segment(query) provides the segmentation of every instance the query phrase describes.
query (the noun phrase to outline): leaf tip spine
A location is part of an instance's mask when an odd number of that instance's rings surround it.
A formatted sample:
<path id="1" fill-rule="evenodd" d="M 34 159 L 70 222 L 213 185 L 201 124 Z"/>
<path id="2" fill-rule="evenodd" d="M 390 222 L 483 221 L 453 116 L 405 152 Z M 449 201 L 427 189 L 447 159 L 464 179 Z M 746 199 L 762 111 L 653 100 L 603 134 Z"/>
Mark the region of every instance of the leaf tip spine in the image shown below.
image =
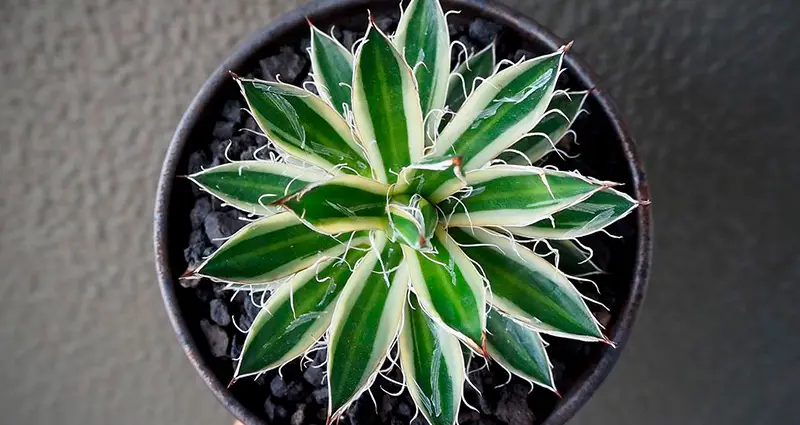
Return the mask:
<path id="1" fill-rule="evenodd" d="M 239 81 L 241 81 L 241 77 L 231 70 L 227 70 L 228 73 L 232 78 L 238 82 Z"/>
<path id="2" fill-rule="evenodd" d="M 197 270 L 195 269 L 189 268 L 178 278 L 181 279 L 182 279 L 194 277 Z"/>
<path id="3" fill-rule="evenodd" d="M 488 350 L 488 345 L 487 340 L 486 331 L 483 331 L 481 337 L 481 352 L 482 356 L 486 359 L 491 359 L 491 357 Z"/>
<path id="4" fill-rule="evenodd" d="M 234 376 L 227 385 L 226 388 L 226 389 L 230 389 L 235 382 L 237 381 L 237 377 L 235 376 Z"/>
<path id="5" fill-rule="evenodd" d="M 565 45 L 561 48 L 562 52 L 562 54 L 567 54 L 572 47 L 574 43 L 574 40 L 570 41 Z"/>

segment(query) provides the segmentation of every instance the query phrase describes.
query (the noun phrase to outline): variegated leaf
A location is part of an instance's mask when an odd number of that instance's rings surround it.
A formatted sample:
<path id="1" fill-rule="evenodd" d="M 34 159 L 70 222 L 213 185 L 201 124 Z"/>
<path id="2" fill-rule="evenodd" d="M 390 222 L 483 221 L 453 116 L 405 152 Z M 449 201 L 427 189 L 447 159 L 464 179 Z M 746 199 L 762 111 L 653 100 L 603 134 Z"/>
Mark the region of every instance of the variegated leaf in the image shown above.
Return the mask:
<path id="1" fill-rule="evenodd" d="M 350 127 L 333 108 L 320 98 L 310 92 L 288 84 L 236 78 L 251 112 L 259 126 L 273 143 L 288 154 L 297 159 L 317 166 L 334 173 L 353 173 L 368 177 L 371 173 L 363 149 L 353 136 Z"/>
<path id="2" fill-rule="evenodd" d="M 496 166 L 467 173 L 466 181 L 471 190 L 465 191 L 458 202 L 451 198 L 439 204 L 449 226 L 525 226 L 535 223 L 588 198 L 593 194 L 614 184 L 610 182 L 594 181 L 576 174 L 534 167 L 508 166 Z M 440 189 L 442 193 L 451 193 L 461 184 L 451 183 Z"/>
<path id="3" fill-rule="evenodd" d="M 486 301 L 485 289 L 483 279 L 470 260 L 449 235 L 440 226 L 431 242 L 434 252 L 428 253 L 417 251 L 407 246 L 403 246 L 404 255 L 414 291 L 417 295 L 422 307 L 428 315 L 451 330 L 474 351 L 484 354 Z"/>
<path id="4" fill-rule="evenodd" d="M 311 25 L 311 60 L 314 83 L 323 98 L 327 101 L 344 117 L 346 111 L 351 109 L 351 86 L 353 78 L 353 55 L 334 38 Z"/>
<path id="5" fill-rule="evenodd" d="M 349 246 L 366 243 L 368 235 L 363 232 L 339 235 L 338 237 L 317 233 L 302 223 L 293 213 L 282 213 L 260 219 L 247 225 L 230 238 L 194 271 L 197 275 L 230 282 L 252 284 L 266 284 L 305 269 L 326 257 L 334 257 L 340 255 Z"/>
<path id="6" fill-rule="evenodd" d="M 567 275 L 578 277 L 584 277 L 602 273 L 601 268 L 591 260 L 590 253 L 579 247 L 575 242 L 568 240 L 548 240 L 535 243 L 534 248 L 534 252 L 541 256 Z"/>
<path id="7" fill-rule="evenodd" d="M 417 163 L 403 168 L 393 189 L 393 193 L 416 193 L 428 199 L 435 204 L 439 202 L 454 191 L 466 185 L 466 181 L 461 169 L 462 159 L 456 156 L 427 158 Z M 452 182 L 444 187 L 439 183 L 444 179 Z M 443 191 L 450 191 L 448 194 Z"/>
<path id="8" fill-rule="evenodd" d="M 446 105 L 449 110 L 456 112 L 460 109 L 466 99 L 482 82 L 493 74 L 496 60 L 495 45 L 492 43 L 480 51 L 472 55 L 457 67 L 450 76 L 446 100 Z"/>
<path id="9" fill-rule="evenodd" d="M 554 391 L 555 387 L 552 371 L 543 340 L 538 333 L 516 322 L 510 318 L 493 310 L 487 316 L 487 348 L 491 358 L 512 373 L 524 379 Z"/>
<path id="10" fill-rule="evenodd" d="M 561 48 L 557 52 L 529 60 L 510 67 L 495 74 L 478 87 L 466 100 L 456 115 L 439 136 L 435 146 L 434 155 L 439 156 L 449 154 L 461 155 L 464 159 L 464 170 L 469 171 L 477 169 L 485 165 L 531 130 L 538 123 L 551 99 L 561 66 L 565 48 Z"/>
<path id="11" fill-rule="evenodd" d="M 269 204 L 286 195 L 294 193 L 311 183 L 319 181 L 327 177 L 324 172 L 288 164 L 264 161 L 242 161 L 220 165 L 200 172 L 187 177 L 193 182 L 222 201 L 236 208 L 249 213 L 259 215 L 269 215 L 277 212 L 278 208 Z"/>
<path id="12" fill-rule="evenodd" d="M 408 277 L 406 269 L 402 264 L 402 253 L 399 246 L 388 241 L 382 232 L 375 232 L 375 239 L 367 256 L 360 262 L 347 282 L 334 311 L 329 337 L 327 373 L 329 382 L 329 422 L 336 417 L 373 382 L 381 364 L 399 333 L 408 287 Z"/>
<path id="13" fill-rule="evenodd" d="M 599 231 L 628 215 L 638 206 L 638 202 L 626 194 L 610 188 L 594 193 L 591 197 L 557 212 L 552 215 L 552 219 L 546 219 L 525 227 L 509 229 L 512 233 L 528 237 L 554 239 L 573 239 L 585 236 Z"/>
<path id="14" fill-rule="evenodd" d="M 299 192 L 276 202 L 294 213 L 303 221 L 318 231 L 333 234 L 358 230 L 379 229 L 385 229 L 388 224 L 386 209 L 389 187 L 373 180 L 357 176 L 341 176 L 314 184 Z"/>
<path id="15" fill-rule="evenodd" d="M 384 33 L 371 23 L 364 42 L 360 45 L 356 54 L 353 87 L 353 107 L 355 127 L 366 150 L 376 181 L 392 183 L 397 180 L 397 175 L 404 166 L 421 160 L 424 146 L 423 116 L 412 70 Z"/>
<path id="16" fill-rule="evenodd" d="M 393 197 L 387 208 L 391 232 L 393 240 L 402 242 L 418 250 L 430 250 L 430 240 L 433 236 L 438 222 L 438 211 L 432 204 L 417 194 L 412 195 L 400 195 Z"/>
<path id="17" fill-rule="evenodd" d="M 418 88 L 423 117 L 431 111 L 440 110 L 444 107 L 447 88 L 447 82 L 450 71 L 450 41 L 448 27 L 442 7 L 438 0 L 412 0 L 404 11 L 393 40 L 398 50 L 403 53 L 408 64 L 413 68 Z M 435 129 L 438 124 L 436 119 L 430 121 L 430 128 Z"/>
<path id="18" fill-rule="evenodd" d="M 456 421 L 461 402 L 465 377 L 465 368 L 461 345 L 456 337 L 444 328 L 432 320 L 422 311 L 415 296 L 411 295 L 406 308 L 403 327 L 399 337 L 400 362 L 409 392 L 420 411 L 431 425 L 453 425 Z"/>
<path id="19" fill-rule="evenodd" d="M 367 249 L 351 249 L 340 259 L 331 259 L 302 271 L 278 288 L 261 309 L 248 332 L 236 371 L 235 376 L 240 377 L 255 374 L 278 367 L 296 358 L 308 350 L 328 329 L 336 302 L 356 263 L 366 255 Z"/>
<path id="20" fill-rule="evenodd" d="M 595 341 L 604 339 L 599 327 L 579 292 L 565 276 L 551 264 L 520 244 L 512 242 L 508 238 L 482 228 L 471 229 L 450 229 L 450 234 L 473 260 L 477 262 L 488 279 L 492 293 L 491 301 L 493 306 L 505 314 L 509 315 L 533 329 L 558 336 L 589 341 Z"/>
<path id="21" fill-rule="evenodd" d="M 565 135 L 577 117 L 590 91 L 577 92 L 559 93 L 553 96 L 543 117 L 532 131 L 532 135 L 526 137 L 510 147 L 517 152 L 505 152 L 498 157 L 510 164 L 519 165 L 527 165 L 537 162 L 554 150 L 555 146 Z"/>

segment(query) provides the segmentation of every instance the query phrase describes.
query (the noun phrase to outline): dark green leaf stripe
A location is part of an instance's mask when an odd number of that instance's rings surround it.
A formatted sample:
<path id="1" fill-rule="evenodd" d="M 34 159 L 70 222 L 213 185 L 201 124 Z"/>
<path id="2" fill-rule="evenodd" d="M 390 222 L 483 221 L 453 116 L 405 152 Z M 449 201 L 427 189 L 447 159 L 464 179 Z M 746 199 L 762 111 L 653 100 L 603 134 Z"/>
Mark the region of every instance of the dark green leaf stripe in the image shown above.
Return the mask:
<path id="1" fill-rule="evenodd" d="M 563 54 L 563 48 L 556 53 L 533 59 L 511 67 L 496 74 L 480 85 L 464 103 L 457 114 L 442 132 L 436 143 L 435 155 L 456 154 L 464 157 L 464 171 L 478 169 L 489 162 L 534 127 L 544 113 L 552 95 L 561 65 Z"/>
<path id="2" fill-rule="evenodd" d="M 353 93 L 353 108 L 356 127 L 361 140 L 365 147 L 376 179 L 381 182 L 393 183 L 402 168 L 420 159 L 424 145 L 424 134 L 422 124 L 422 114 L 412 72 L 405 61 L 392 45 L 388 38 L 378 28 L 371 24 L 366 35 L 366 40 L 358 49 L 354 74 Z"/>
<path id="3" fill-rule="evenodd" d="M 325 256 L 336 256 L 345 250 L 346 243 L 350 240 L 350 234 L 339 235 L 338 239 L 311 230 L 292 214 L 283 213 L 258 220 L 244 227 L 225 243 L 195 271 L 199 275 L 231 282 L 252 284 L 267 283 L 290 275 L 306 268 Z M 354 236 L 353 243 L 362 243 L 366 237 L 366 233 L 359 233 Z"/>
<path id="4" fill-rule="evenodd" d="M 423 115 L 424 117 L 430 110 L 442 109 L 444 105 L 450 66 L 449 33 L 444 13 L 438 0 L 412 0 L 404 12 L 394 39 L 394 43 L 399 51 L 404 53 L 406 62 L 414 68 Z"/>
<path id="5" fill-rule="evenodd" d="M 369 166 L 362 153 L 362 149 L 352 136 L 350 128 L 340 115 L 320 98 L 305 90 L 286 84 L 254 80 L 238 79 L 243 94 L 256 121 L 272 142 L 292 156 L 330 171 L 337 166 L 347 166 L 340 171 L 347 173 L 356 173 L 363 176 L 370 176 Z"/>
<path id="6" fill-rule="evenodd" d="M 539 221 L 590 196 L 612 183 L 593 182 L 573 174 L 532 167 L 508 166 L 497 166 L 486 169 L 478 170 L 467 174 L 466 179 L 472 190 L 463 195 L 459 204 L 451 200 L 439 205 L 445 215 L 453 213 L 448 222 L 449 226 L 525 226 Z"/>
<path id="7" fill-rule="evenodd" d="M 465 180 L 461 168 L 462 158 L 455 156 L 429 158 L 403 168 L 393 191 L 395 193 L 416 193 L 436 204 L 444 198 L 465 185 Z M 448 185 L 442 186 L 440 181 L 449 181 Z"/>
<path id="8" fill-rule="evenodd" d="M 510 318 L 492 310 L 487 316 L 487 345 L 491 358 L 516 375 L 555 391 L 553 376 L 543 341 L 538 333 L 515 322 Z"/>
<path id="9" fill-rule="evenodd" d="M 456 421 L 461 402 L 461 398 L 465 376 L 465 367 L 460 343 L 452 334 L 437 324 L 427 316 L 419 305 L 415 296 L 411 295 L 405 311 L 404 324 L 399 339 L 400 361 L 412 399 L 431 425 L 453 425 Z"/>
<path id="10" fill-rule="evenodd" d="M 596 340 L 603 339 L 601 332 L 587 306 L 574 286 L 553 266 L 545 260 L 521 245 L 510 242 L 507 238 L 480 228 L 470 229 L 450 229 L 450 234 L 463 248 L 472 259 L 479 263 L 489 282 L 492 293 L 491 301 L 495 308 L 524 322 L 532 328 L 556 335 L 585 340 Z M 478 244 L 490 244 L 495 246 L 475 246 Z"/>
<path id="11" fill-rule="evenodd" d="M 595 193 L 589 198 L 553 214 L 552 220 L 542 220 L 524 228 L 512 229 L 513 233 L 531 237 L 538 237 L 552 239 L 572 239 L 585 236 L 601 230 L 631 213 L 637 207 L 638 203 L 627 195 L 621 192 L 611 189 L 607 189 Z"/>
<path id="12" fill-rule="evenodd" d="M 348 50 L 332 37 L 311 25 L 311 60 L 315 83 L 322 96 L 344 117 L 346 106 L 349 110 L 351 102 L 351 87 L 353 75 L 353 56 Z"/>
<path id="13" fill-rule="evenodd" d="M 578 246 L 575 242 L 568 240 L 548 240 L 547 243 L 541 242 L 536 244 L 534 251 L 567 275 L 581 277 L 602 273 L 602 271 L 590 258 L 588 253 Z M 558 252 L 558 263 L 556 263 L 556 255 L 550 251 L 554 250 Z"/>
<path id="14" fill-rule="evenodd" d="M 351 269 L 367 252 L 363 249 L 350 249 L 343 259 L 332 259 L 299 273 L 290 281 L 284 284 L 271 296 L 254 321 L 247 335 L 236 373 L 237 377 L 258 373 L 278 367 L 294 359 L 310 348 L 324 333 L 328 328 L 336 301 L 351 273 Z"/>
<path id="15" fill-rule="evenodd" d="M 357 267 L 348 281 L 334 312 L 330 333 L 328 353 L 329 405 L 329 418 L 336 418 L 372 381 L 399 331 L 408 288 L 407 271 L 401 265 L 402 253 L 398 245 L 387 242 L 385 237 L 378 233 L 370 252 Z M 376 253 L 380 253 L 380 262 Z"/>
<path id="16" fill-rule="evenodd" d="M 469 259 L 446 233 L 443 229 L 438 229 L 431 242 L 435 253 L 422 253 L 409 247 L 403 248 L 412 284 L 422 306 L 429 315 L 458 334 L 474 350 L 483 354 L 483 341 L 485 326 L 485 291 L 482 278 Z"/>
<path id="17" fill-rule="evenodd" d="M 510 164 L 525 165 L 539 161 L 548 153 L 553 150 L 553 145 L 558 143 L 567 132 L 577 116 L 588 95 L 589 91 L 560 93 L 553 96 L 545 114 L 531 133 L 541 133 L 547 135 L 550 140 L 541 135 L 533 135 L 525 137 L 515 144 L 511 148 L 524 154 L 528 159 L 521 157 L 518 153 L 510 152 L 503 153 L 499 157 Z M 550 112 L 555 110 L 560 111 L 564 114 Z"/>
<path id="18" fill-rule="evenodd" d="M 473 89 L 479 86 L 483 79 L 487 79 L 492 75 L 495 65 L 495 45 L 492 43 L 480 51 L 472 55 L 455 69 L 449 78 L 446 102 L 447 107 L 452 111 L 457 112 Z"/>
<path id="19" fill-rule="evenodd" d="M 230 205 L 246 212 L 259 215 L 267 215 L 277 212 L 278 208 L 269 205 L 274 201 L 288 194 L 295 193 L 310 183 L 325 179 L 325 173 L 307 168 L 281 163 L 262 161 L 243 161 L 226 164 L 211 168 L 189 176 L 191 180 L 213 195 Z"/>
<path id="20" fill-rule="evenodd" d="M 389 224 L 386 212 L 387 197 L 389 187 L 369 179 L 356 176 L 340 176 L 314 185 L 296 194 L 278 201 L 282 205 L 293 212 L 303 220 L 318 230 L 334 234 L 348 231 L 374 229 L 384 229 Z"/>

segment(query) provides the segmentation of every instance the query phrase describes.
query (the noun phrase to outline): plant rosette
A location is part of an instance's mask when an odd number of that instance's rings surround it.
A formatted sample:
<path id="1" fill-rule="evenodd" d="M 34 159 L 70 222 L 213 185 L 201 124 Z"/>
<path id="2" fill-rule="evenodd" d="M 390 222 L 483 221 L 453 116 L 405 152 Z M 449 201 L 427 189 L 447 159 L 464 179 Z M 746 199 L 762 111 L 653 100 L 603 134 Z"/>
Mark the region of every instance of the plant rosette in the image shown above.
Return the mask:
<path id="1" fill-rule="evenodd" d="M 317 394 L 317 402 L 326 404 L 325 422 L 339 421 L 351 405 L 377 385 L 389 395 L 408 394 L 417 413 L 432 425 L 451 425 L 466 417 L 479 418 L 484 401 L 464 394 L 483 385 L 471 381 L 474 372 L 488 368 L 558 395 L 558 385 L 547 345 L 563 338 L 581 345 L 602 345 L 613 351 L 617 337 L 606 330 L 610 315 L 597 316 L 605 280 L 592 246 L 617 223 L 650 208 L 646 191 L 567 167 L 591 140 L 591 131 L 578 147 L 573 125 L 584 112 L 587 100 L 598 95 L 590 89 L 562 87 L 570 43 L 543 55 L 497 60 L 496 40 L 476 49 L 450 37 L 451 15 L 435 0 L 411 0 L 403 9 L 394 32 L 386 31 L 370 16 L 363 36 L 347 46 L 309 21 L 309 79 L 296 84 L 300 71 L 286 80 L 263 71 L 263 79 L 229 74 L 240 90 L 250 139 L 260 141 L 231 159 L 232 139 L 224 146 L 225 163 L 210 164 L 185 176 L 197 188 L 214 200 L 191 214 L 192 228 L 201 226 L 214 249 L 185 253 L 190 266 L 180 278 L 184 286 L 195 287 L 201 279 L 213 282 L 215 293 L 240 299 L 246 323 L 233 323 L 247 335 L 233 354 L 216 330 L 232 322 L 224 300 L 211 303 L 211 321 L 202 321 L 201 330 L 213 349 L 235 358 L 231 387 L 299 360 L 320 372 L 326 394 Z M 227 113 L 241 120 L 242 112 L 226 103 Z M 640 250 L 649 251 L 649 239 L 639 237 Z M 310 366 L 313 352 L 325 354 Z M 233 128 L 214 128 L 223 136 Z M 635 278 L 645 280 L 647 260 L 643 271 Z M 217 206 L 229 214 L 210 213 Z M 461 413 L 472 408 L 478 415 Z"/>

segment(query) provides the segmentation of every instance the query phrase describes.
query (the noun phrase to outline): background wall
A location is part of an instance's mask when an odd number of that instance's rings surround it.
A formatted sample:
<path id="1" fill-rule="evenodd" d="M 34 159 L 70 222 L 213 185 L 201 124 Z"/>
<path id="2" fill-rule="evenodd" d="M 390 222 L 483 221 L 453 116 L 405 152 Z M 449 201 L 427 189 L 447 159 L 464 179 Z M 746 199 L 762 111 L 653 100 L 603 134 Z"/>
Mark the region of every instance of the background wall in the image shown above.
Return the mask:
<path id="1" fill-rule="evenodd" d="M 183 357 L 164 313 L 155 280 L 151 248 L 151 214 L 156 177 L 169 138 L 185 106 L 210 72 L 244 36 L 297 5 L 296 1 L 207 0 L 1 0 L 0 5 L 0 290 L 0 406 L 6 423 L 119 424 L 228 424 L 230 419 Z M 796 396 L 800 390 L 800 316 L 800 226 L 797 222 L 800 144 L 798 129 L 800 6 L 796 1 L 568 0 L 506 1 L 576 43 L 576 49 L 601 75 L 639 142 L 652 186 L 656 227 L 655 265 L 649 297 L 629 345 L 608 381 L 574 420 L 574 424 L 788 424 L 800 415 Z"/>

